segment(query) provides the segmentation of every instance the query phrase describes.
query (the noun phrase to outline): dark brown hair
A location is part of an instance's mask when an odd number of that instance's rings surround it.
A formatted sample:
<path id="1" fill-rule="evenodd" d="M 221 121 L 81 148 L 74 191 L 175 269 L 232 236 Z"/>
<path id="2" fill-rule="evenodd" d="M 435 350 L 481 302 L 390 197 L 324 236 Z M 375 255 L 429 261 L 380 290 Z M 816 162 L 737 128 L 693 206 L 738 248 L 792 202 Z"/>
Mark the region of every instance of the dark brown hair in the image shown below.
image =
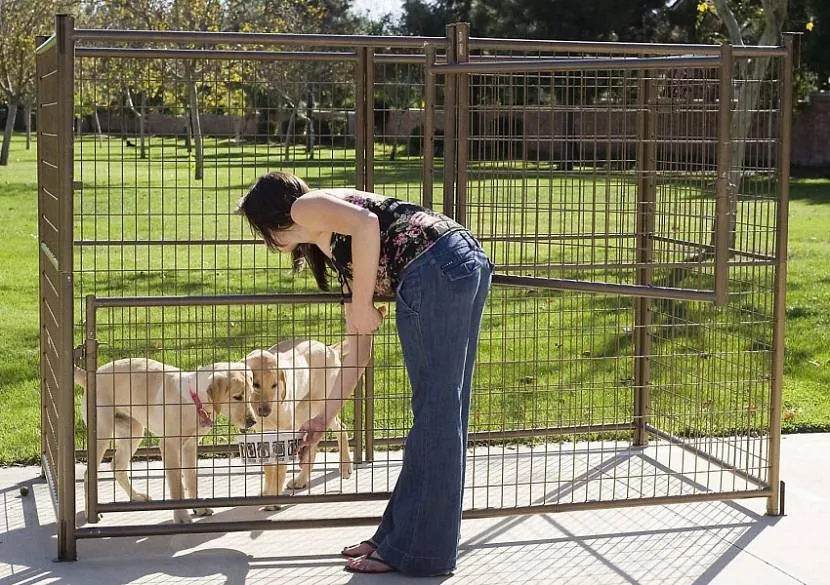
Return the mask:
<path id="1" fill-rule="evenodd" d="M 295 225 L 290 212 L 293 203 L 310 189 L 302 179 L 290 173 L 276 171 L 261 176 L 239 202 L 237 212 L 245 215 L 254 234 L 264 240 L 269 249 L 276 250 L 278 242 L 275 238 L 275 233 Z M 292 251 L 293 269 L 298 272 L 306 263 L 311 270 L 317 284 L 320 289 L 325 291 L 329 290 L 328 270 L 333 268 L 330 259 L 314 244 L 304 243 L 296 246 Z"/>

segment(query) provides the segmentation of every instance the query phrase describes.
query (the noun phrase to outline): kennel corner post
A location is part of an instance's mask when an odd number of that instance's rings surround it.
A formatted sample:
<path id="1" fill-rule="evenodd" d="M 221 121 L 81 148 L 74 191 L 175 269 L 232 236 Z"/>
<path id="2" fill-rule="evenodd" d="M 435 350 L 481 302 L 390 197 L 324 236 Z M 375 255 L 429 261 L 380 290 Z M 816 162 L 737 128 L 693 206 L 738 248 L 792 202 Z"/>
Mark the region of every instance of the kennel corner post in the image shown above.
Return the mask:
<path id="1" fill-rule="evenodd" d="M 60 207 L 60 214 L 58 227 L 60 247 L 57 253 L 60 282 L 60 337 L 57 350 L 61 359 L 58 365 L 58 385 L 57 476 L 57 540 L 59 560 L 77 560 L 75 514 L 75 444 L 74 437 L 75 417 L 74 404 L 73 337 L 74 312 L 73 307 L 73 220 L 73 115 L 74 93 L 74 18 L 67 14 L 57 14 L 56 19 L 57 59 L 57 101 L 56 105 L 58 145 L 58 199 Z"/>
<path id="2" fill-rule="evenodd" d="M 424 76 L 425 86 L 424 127 L 422 147 L 423 153 L 423 167 L 422 172 L 423 194 L 422 198 L 424 207 L 433 208 L 434 153 L 436 101 L 436 81 L 435 74 L 432 68 L 436 59 L 436 49 L 434 45 L 428 43 L 425 48 L 425 67 Z"/>
<path id="3" fill-rule="evenodd" d="M 778 122 L 779 139 L 777 152 L 778 198 L 776 228 L 773 316 L 773 344 L 770 399 L 769 476 L 769 485 L 771 493 L 767 500 L 767 515 L 778 515 L 784 512 L 780 500 L 780 458 L 782 391 L 784 366 L 786 303 L 787 252 L 789 199 L 789 179 L 793 98 L 794 33 L 783 34 L 782 42 L 786 50 L 786 56 L 781 59 L 779 75 L 780 107 Z"/>
<path id="4" fill-rule="evenodd" d="M 730 218 L 732 197 L 738 197 L 732 190 L 738 187 L 730 185 L 730 180 L 732 144 L 731 127 L 733 98 L 734 64 L 733 46 L 725 42 L 720 48 L 717 145 L 717 167 L 715 213 L 715 255 L 714 278 L 714 302 L 717 307 L 724 307 L 728 302 L 728 266 L 730 250 L 731 231 L 734 224 L 734 218 Z M 741 160 L 736 164 L 742 164 Z"/>
<path id="5" fill-rule="evenodd" d="M 88 523 L 98 523 L 98 459 L 97 388 L 98 346 L 96 337 L 97 323 L 96 313 L 97 307 L 95 295 L 86 295 L 85 300 L 86 317 L 84 347 L 84 368 L 86 372 L 86 385 L 85 394 L 86 398 L 87 442 L 86 456 L 87 460 L 87 466 L 84 485 L 85 493 L 85 514 Z"/>
<path id="6" fill-rule="evenodd" d="M 637 167 L 636 252 L 638 267 L 636 271 L 637 285 L 649 287 L 652 283 L 653 270 L 650 266 L 654 260 L 654 239 L 657 182 L 656 177 L 656 135 L 657 115 L 653 71 L 646 69 L 641 72 L 638 87 L 637 142 Z M 639 295 L 634 301 L 634 432 L 633 443 L 637 446 L 647 446 L 649 437 L 648 431 L 650 404 L 650 357 L 652 349 L 652 333 L 651 328 L 652 312 L 651 299 Z"/>
<path id="7" fill-rule="evenodd" d="M 442 212 L 449 217 L 455 217 L 454 211 L 455 195 L 456 163 L 457 133 L 457 108 L 456 104 L 457 90 L 456 74 L 447 71 L 444 76 L 444 146 L 443 187 L 443 207 Z M 455 41 L 457 24 L 447 24 L 446 29 L 447 38 L 446 63 L 449 65 L 457 62 L 457 46 Z"/>

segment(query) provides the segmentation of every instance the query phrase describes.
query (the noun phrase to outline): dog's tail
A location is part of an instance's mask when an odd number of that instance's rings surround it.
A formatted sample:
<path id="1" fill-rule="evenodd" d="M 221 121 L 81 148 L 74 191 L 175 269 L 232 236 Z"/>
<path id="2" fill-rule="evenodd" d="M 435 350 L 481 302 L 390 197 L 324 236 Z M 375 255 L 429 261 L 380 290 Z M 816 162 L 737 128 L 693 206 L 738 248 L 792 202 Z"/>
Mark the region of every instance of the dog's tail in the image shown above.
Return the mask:
<path id="1" fill-rule="evenodd" d="M 87 371 L 80 368 L 74 365 L 74 374 L 73 376 L 75 384 L 80 386 L 86 389 Z"/>

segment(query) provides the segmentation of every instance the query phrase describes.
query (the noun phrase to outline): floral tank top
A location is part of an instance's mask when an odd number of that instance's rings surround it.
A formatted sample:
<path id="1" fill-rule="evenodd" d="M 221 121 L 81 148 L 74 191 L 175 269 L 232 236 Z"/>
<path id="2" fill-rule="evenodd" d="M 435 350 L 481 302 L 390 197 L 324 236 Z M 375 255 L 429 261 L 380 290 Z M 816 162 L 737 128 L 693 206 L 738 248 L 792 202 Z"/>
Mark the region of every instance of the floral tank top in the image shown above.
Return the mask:
<path id="1" fill-rule="evenodd" d="M 466 229 L 461 225 L 444 215 L 412 203 L 405 202 L 394 198 L 376 199 L 365 196 L 358 192 L 345 195 L 344 200 L 373 212 L 378 217 L 380 232 L 380 255 L 375 290 L 375 295 L 393 294 L 399 284 L 400 276 L 408 264 L 427 250 L 442 236 L 449 232 Z M 350 291 L 348 283 L 352 278 L 352 263 L 351 236 L 333 233 L 331 243 L 332 260 L 343 288 Z"/>

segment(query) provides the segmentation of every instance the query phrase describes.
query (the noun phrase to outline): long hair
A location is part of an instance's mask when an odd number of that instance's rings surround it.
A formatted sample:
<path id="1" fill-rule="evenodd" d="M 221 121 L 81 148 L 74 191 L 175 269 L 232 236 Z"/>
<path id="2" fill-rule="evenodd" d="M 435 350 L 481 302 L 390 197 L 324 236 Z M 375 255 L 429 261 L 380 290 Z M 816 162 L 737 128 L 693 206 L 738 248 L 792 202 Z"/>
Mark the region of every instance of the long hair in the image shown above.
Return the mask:
<path id="1" fill-rule="evenodd" d="M 270 250 L 277 250 L 278 243 L 274 233 L 295 225 L 290 213 L 293 203 L 310 189 L 302 179 L 290 173 L 276 171 L 261 176 L 247 193 L 239 202 L 237 212 L 245 215 L 253 234 L 263 239 Z M 331 261 L 316 245 L 303 243 L 296 246 L 292 251 L 293 271 L 298 272 L 307 264 L 311 271 L 320 290 L 329 291 L 328 270 L 333 268 Z"/>

